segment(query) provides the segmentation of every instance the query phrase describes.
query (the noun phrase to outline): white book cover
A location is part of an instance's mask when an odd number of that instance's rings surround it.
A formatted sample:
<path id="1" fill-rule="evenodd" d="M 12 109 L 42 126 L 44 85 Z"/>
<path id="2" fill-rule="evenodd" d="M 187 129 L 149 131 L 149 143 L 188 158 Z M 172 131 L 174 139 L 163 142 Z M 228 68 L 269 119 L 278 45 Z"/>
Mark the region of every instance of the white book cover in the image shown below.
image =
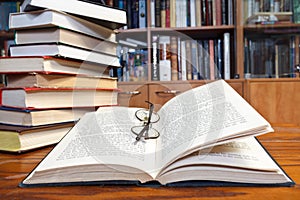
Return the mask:
<path id="1" fill-rule="evenodd" d="M 90 51 L 69 46 L 61 44 L 38 44 L 36 45 L 21 45 L 11 46 L 10 48 L 11 56 L 56 56 L 70 58 L 79 60 L 92 62 L 104 65 L 119 67 L 120 66 L 119 61 L 117 56 L 108 55 L 108 54 L 99 53 L 94 51 Z"/>
<path id="2" fill-rule="evenodd" d="M 102 39 L 113 42 L 117 41 L 116 40 L 116 36 L 115 32 L 109 29 L 102 26 L 68 14 L 64 12 L 53 10 L 45 9 L 47 10 L 41 10 L 28 12 L 10 13 L 9 20 L 9 29 L 14 29 L 12 30 L 35 28 L 56 27 L 60 27 L 92 36 L 97 38 Z"/>
<path id="3" fill-rule="evenodd" d="M 73 15 L 80 16 L 80 18 L 84 18 L 94 23 L 98 23 L 111 29 L 116 29 L 126 25 L 127 21 L 126 12 L 123 10 L 110 7 L 82 0 L 28 0 L 24 0 L 20 7 L 20 12 L 25 12 L 33 10 L 38 10 L 42 8 L 52 9 L 60 11 L 66 12 Z"/>

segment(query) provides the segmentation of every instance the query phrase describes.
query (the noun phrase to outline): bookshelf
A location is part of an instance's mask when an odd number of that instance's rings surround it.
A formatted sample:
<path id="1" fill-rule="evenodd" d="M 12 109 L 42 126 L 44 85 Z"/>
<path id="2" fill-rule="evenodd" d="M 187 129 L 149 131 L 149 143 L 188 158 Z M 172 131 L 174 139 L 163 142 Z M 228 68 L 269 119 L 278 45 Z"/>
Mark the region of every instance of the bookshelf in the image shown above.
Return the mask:
<path id="1" fill-rule="evenodd" d="M 238 73 L 235 56 L 236 37 L 235 28 L 235 15 L 234 8 L 236 7 L 235 2 L 231 0 L 225 2 L 231 2 L 222 8 L 220 3 L 224 0 L 209 1 L 180 1 L 176 0 L 164 1 L 147 0 L 146 22 L 147 26 L 141 25 L 143 27 L 139 29 L 139 22 L 131 16 L 138 16 L 134 8 L 129 5 L 128 14 L 128 27 L 124 30 L 119 30 L 119 41 L 122 47 L 122 42 L 133 39 L 141 41 L 147 45 L 143 47 L 139 46 L 136 47 L 125 44 L 126 50 L 122 52 L 127 52 L 129 48 L 138 51 L 142 49 L 146 52 L 146 61 L 143 66 L 145 77 L 141 78 L 137 77 L 133 77 L 133 73 L 125 71 L 135 70 L 135 66 L 131 65 L 127 57 L 127 65 L 123 68 L 128 68 L 122 72 L 120 80 L 125 82 L 138 80 L 155 81 L 192 80 L 201 80 L 199 79 L 209 80 L 219 78 L 225 78 L 225 69 L 221 69 L 224 63 L 229 63 L 226 67 L 228 72 L 226 79 L 234 78 L 235 74 Z M 166 43 L 167 47 L 172 45 L 170 41 L 172 37 L 176 37 L 178 43 L 175 47 L 175 49 L 167 50 L 167 53 L 173 54 L 177 54 L 178 73 L 178 77 L 174 79 L 170 74 L 164 76 L 169 78 L 155 78 L 153 74 L 154 62 L 153 64 L 154 54 L 153 45 L 155 44 L 158 48 L 158 53 L 163 54 L 162 44 Z M 205 59 L 201 59 L 200 56 L 196 58 L 188 58 L 183 55 L 189 55 L 189 52 L 183 52 L 185 49 L 190 51 L 193 56 L 194 51 L 197 55 L 201 53 L 207 55 Z M 167 11 L 163 11 L 163 3 L 170 2 L 170 18 L 166 17 Z M 214 63 L 207 67 L 197 67 L 198 63 L 212 62 L 209 59 L 215 59 Z M 182 2 L 185 2 L 183 7 L 186 8 L 184 21 L 187 23 L 182 23 L 182 7 Z M 223 58 L 224 45 L 227 45 L 229 58 Z M 196 50 L 192 47 L 186 45 L 192 41 L 196 42 Z M 183 75 L 179 74 L 185 69 L 194 75 Z M 157 56 L 158 61 L 157 66 L 161 66 L 160 62 L 165 60 L 161 56 Z M 225 34 L 228 34 L 229 42 L 225 43 Z M 209 55 L 209 49 L 214 48 L 214 53 Z M 130 2 L 133 4 L 142 2 L 142 0 Z M 180 9 L 176 8 L 176 3 L 180 4 Z M 169 37 L 167 42 L 163 41 L 165 37 Z M 161 22 L 157 24 L 157 15 Z M 174 9 L 172 10 L 172 3 L 175 3 Z M 200 72 L 201 68 L 208 72 Z M 194 71 L 190 72 L 191 64 Z M 193 15 L 189 10 L 194 9 Z M 168 63 L 169 68 L 174 65 Z M 153 4 L 156 9 L 153 12 Z M 163 76 L 160 69 L 160 76 Z M 172 18 L 172 13 L 176 16 Z M 198 15 L 202 15 L 199 20 Z M 154 38 L 158 38 L 156 43 Z M 132 45 L 137 45 L 133 41 Z M 169 24 L 165 22 L 170 20 Z M 220 63 L 215 60 L 219 59 Z M 173 62 L 171 58 L 169 62 Z M 206 14 L 203 14 L 206 9 Z M 157 2 L 159 5 L 157 9 Z"/>
<path id="2" fill-rule="evenodd" d="M 220 78 L 224 78 L 232 85 L 237 88 L 241 95 L 244 95 L 243 68 L 243 59 L 236 55 L 244 51 L 243 46 L 237 41 L 243 41 L 243 26 L 238 26 L 239 20 L 237 19 L 241 13 L 236 12 L 241 5 L 241 2 L 233 0 L 227 1 L 220 0 L 212 1 L 208 0 L 184 1 L 183 5 L 186 7 L 187 22 L 182 26 L 181 13 L 183 9 L 173 9 L 178 13 L 173 13 L 181 22 L 172 22 L 172 2 L 175 4 L 180 1 L 172 0 L 166 2 L 170 2 L 170 20 L 166 15 L 168 5 L 164 6 L 165 1 L 148 0 L 132 1 L 133 7 L 126 7 L 128 12 L 128 25 L 127 29 L 118 30 L 118 39 L 121 45 L 127 47 L 127 53 L 130 48 L 136 50 L 142 49 L 148 52 L 144 56 L 146 60 L 143 65 L 145 77 L 135 77 L 134 66 L 129 63 L 136 63 L 131 60 L 125 60 L 124 71 L 120 72 L 119 85 L 120 89 L 125 92 L 120 94 L 119 98 L 121 105 L 146 106 L 141 99 L 148 97 L 149 100 L 161 105 L 176 95 L 191 88 L 204 84 L 209 81 Z M 186 75 L 174 75 L 178 78 L 173 78 L 171 58 L 167 64 L 168 75 L 162 76 L 162 71 L 158 69 L 160 74 L 158 78 L 154 78 L 154 67 L 161 67 L 159 62 L 157 66 L 154 66 L 153 59 L 153 54 L 154 37 L 161 38 L 166 36 L 171 38 L 168 41 L 174 36 L 181 39 L 181 42 L 192 40 L 196 41 L 197 49 L 205 52 L 206 56 L 205 62 L 199 55 L 197 62 L 190 57 L 181 56 L 177 51 L 169 50 L 171 55 L 178 54 L 181 60 L 177 60 L 177 64 L 186 58 L 185 68 L 193 67 L 191 70 L 186 69 Z M 225 69 L 219 69 L 215 61 L 214 64 L 210 65 L 206 71 L 200 71 L 197 67 L 198 63 L 202 63 L 202 68 L 211 61 L 209 50 L 202 45 L 212 41 L 221 41 L 223 50 L 224 35 L 229 34 L 229 43 L 226 44 L 229 51 L 229 56 L 227 61 L 228 73 L 225 78 Z M 132 15 L 138 16 L 138 11 L 136 8 L 139 2 L 146 2 L 146 23 L 139 27 L 138 22 Z M 215 58 L 221 60 L 221 67 L 225 64 L 223 51 L 219 57 L 215 48 L 214 51 Z M 133 42 L 133 46 L 122 42 L 132 41 L 131 39 L 141 41 L 146 45 L 140 46 Z M 156 47 L 160 47 L 157 54 L 163 55 L 164 50 L 159 41 Z M 196 8 L 193 13 L 191 10 L 193 6 L 189 7 L 186 3 L 194 4 Z M 210 13 L 203 14 L 206 8 L 208 10 L 209 3 L 211 7 Z M 194 65 L 196 68 L 196 72 L 192 72 Z M 209 71 L 214 68 L 214 75 Z M 225 6 L 221 7 L 223 2 L 227 2 Z M 234 80 L 235 77 L 240 77 L 240 79 Z M 162 19 L 157 24 L 158 19 Z M 171 42 L 166 45 L 171 46 Z M 201 52 L 197 51 L 197 56 Z M 186 51 L 184 55 L 189 55 Z M 131 59 L 135 56 L 131 55 Z M 170 21 L 168 26 L 168 19 Z"/>
<path id="3" fill-rule="evenodd" d="M 297 1 L 292 1 L 288 0 L 280 1 L 277 0 L 266 3 L 266 1 L 248 0 L 244 0 L 242 6 L 244 11 L 243 15 L 240 13 L 241 24 L 243 24 L 244 35 L 243 39 L 244 47 L 244 74 L 246 78 L 292 78 L 296 77 L 295 66 L 299 64 L 299 47 L 300 25 L 299 21 L 297 21 L 297 17 L 299 14 L 297 10 Z"/>
<path id="4" fill-rule="evenodd" d="M 300 102 L 295 94 L 291 93 L 289 98 L 283 103 L 278 100 L 283 97 L 286 91 L 290 91 L 291 84 L 295 91 L 300 89 L 296 86 L 299 82 L 299 74 L 293 72 L 291 66 L 288 71 L 289 75 L 285 76 L 268 75 L 266 79 L 265 75 L 249 77 L 248 69 L 246 63 L 248 58 L 246 57 L 247 43 L 247 39 L 252 38 L 266 38 L 270 37 L 281 38 L 292 35 L 297 36 L 300 32 L 300 24 L 292 22 L 286 23 L 262 24 L 250 24 L 245 22 L 246 10 L 248 13 L 248 4 L 257 0 L 233 0 L 233 24 L 227 25 L 209 25 L 178 27 L 155 27 L 151 26 L 151 0 L 147 0 L 147 26 L 143 28 L 135 28 L 123 30 L 119 30 L 120 35 L 120 39 L 124 40 L 132 35 L 135 39 L 144 41 L 147 45 L 145 49 L 152 50 L 152 36 L 156 35 L 173 34 L 174 31 L 179 34 L 183 34 L 192 39 L 199 40 L 210 38 L 217 38 L 226 32 L 230 33 L 230 51 L 231 55 L 230 60 L 230 78 L 226 81 L 232 86 L 265 117 L 273 124 L 284 123 L 289 123 L 295 125 L 300 125 L 299 117 L 293 120 L 288 120 L 289 113 L 294 113 L 289 105 L 295 105 L 295 101 Z M 149 62 L 147 65 L 148 78 L 144 81 L 134 80 L 119 81 L 119 86 L 123 92 L 119 97 L 121 105 L 137 106 L 148 106 L 142 102 L 146 98 L 159 106 L 162 105 L 171 98 L 179 93 L 210 81 L 209 79 L 201 80 L 185 80 L 155 81 L 148 75 L 152 73 L 151 58 L 151 53 L 147 54 Z M 275 117 L 270 115 L 272 109 L 275 105 L 279 105 L 283 108 L 280 110 L 281 114 Z M 299 63 L 299 48 L 295 48 L 295 52 L 294 56 L 290 55 L 294 60 L 294 64 Z M 271 90 L 269 95 L 262 98 L 261 95 L 266 92 L 268 87 L 280 87 L 280 90 Z M 259 100 L 261 99 L 265 102 L 269 101 L 270 107 L 266 108 Z M 260 0 L 259 2 L 268 2 Z M 280 1 L 284 3 L 289 1 Z M 257 69 L 262 66 L 256 66 Z M 300 47 L 296 43 L 295 46 Z"/>

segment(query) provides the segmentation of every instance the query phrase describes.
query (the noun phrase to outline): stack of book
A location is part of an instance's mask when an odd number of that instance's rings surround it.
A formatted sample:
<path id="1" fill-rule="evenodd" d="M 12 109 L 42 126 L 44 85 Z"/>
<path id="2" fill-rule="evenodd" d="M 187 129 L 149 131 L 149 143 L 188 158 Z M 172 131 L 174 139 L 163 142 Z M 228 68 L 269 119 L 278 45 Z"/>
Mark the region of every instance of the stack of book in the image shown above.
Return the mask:
<path id="1" fill-rule="evenodd" d="M 15 45 L 10 46 L 10 56 L 0 58 L 0 73 L 6 75 L 6 87 L 1 88 L 0 101 L 1 105 L 0 114 L 0 150 L 4 151 L 19 152 L 25 151 L 56 143 L 66 134 L 78 119 L 88 112 L 93 111 L 99 107 L 117 105 L 117 79 L 110 76 L 110 71 L 120 66 L 116 51 L 117 46 L 114 29 L 126 25 L 126 15 L 125 11 L 83 1 L 68 0 L 64 1 L 54 0 L 47 1 L 37 0 L 25 0 L 21 6 L 21 12 L 11 14 L 9 20 L 9 28 L 15 31 Z M 118 16 L 118 18 L 108 17 L 111 13 Z M 104 13 L 108 16 L 103 16 L 99 13 Z"/>

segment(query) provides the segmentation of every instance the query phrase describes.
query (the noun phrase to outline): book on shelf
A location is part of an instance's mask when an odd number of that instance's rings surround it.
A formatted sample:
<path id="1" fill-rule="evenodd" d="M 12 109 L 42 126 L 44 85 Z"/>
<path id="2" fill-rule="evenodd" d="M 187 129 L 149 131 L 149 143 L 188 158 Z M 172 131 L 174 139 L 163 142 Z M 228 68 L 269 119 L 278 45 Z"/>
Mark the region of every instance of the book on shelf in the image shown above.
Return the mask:
<path id="1" fill-rule="evenodd" d="M 293 7 L 293 19 L 294 23 L 295 23 L 299 24 L 300 22 L 300 2 L 295 0 L 293 2 L 292 9 Z"/>
<path id="2" fill-rule="evenodd" d="M 152 48 L 151 65 L 152 63 L 151 72 L 151 80 L 156 81 L 158 81 L 160 77 L 159 64 L 159 35 L 158 37 L 157 35 L 152 37 Z"/>
<path id="3" fill-rule="evenodd" d="M 103 66 L 95 63 L 70 59 L 62 58 L 47 56 L 23 56 L 19 57 L 0 57 L 0 73 L 10 74 L 21 73 L 30 73 L 32 72 L 49 74 L 54 73 L 81 75 L 94 76 L 109 76 L 109 72 L 110 68 L 107 66 Z"/>
<path id="4" fill-rule="evenodd" d="M 0 27 L 0 31 L 9 31 L 9 17 L 10 13 L 14 13 L 19 11 L 20 2 L 16 1 L 3 1 L 1 2 L 0 3 L 0 10 L 1 16 Z"/>
<path id="5" fill-rule="evenodd" d="M 247 76 L 251 78 L 272 78 L 276 77 L 280 78 L 287 77 L 294 77 L 294 72 L 295 52 L 295 48 L 297 48 L 295 44 L 296 39 L 298 36 L 293 37 L 288 35 L 288 36 L 277 38 L 252 38 L 250 37 L 245 40 L 245 51 L 246 53 L 245 58 L 247 62 L 245 63 L 245 67 L 247 70 Z"/>
<path id="6" fill-rule="evenodd" d="M 0 124 L 29 127 L 56 124 L 64 123 L 69 122 L 73 122 L 79 120 L 85 113 L 95 111 L 95 107 L 70 108 L 52 109 L 22 109 L 18 108 L 0 107 Z"/>
<path id="7" fill-rule="evenodd" d="M 0 102 L 2 106 L 9 107 L 24 108 L 47 109 L 53 108 L 52 109 L 68 107 L 94 107 L 110 105 L 118 105 L 117 100 L 118 90 L 116 89 L 105 88 L 101 89 L 89 88 L 9 88 L 5 88 L 1 88 Z"/>
<path id="8" fill-rule="evenodd" d="M 146 28 L 147 26 L 147 0 L 139 0 L 138 4 L 139 8 L 138 10 L 139 14 L 138 17 L 139 15 L 139 28 Z"/>
<path id="9" fill-rule="evenodd" d="M 7 125 L 0 124 L 0 151 L 19 153 L 24 152 L 51 145 L 58 143 L 75 124 L 74 122 L 68 122 L 66 123 L 56 124 L 52 125 L 48 125 L 32 127 L 26 127 Z"/>
<path id="10" fill-rule="evenodd" d="M 40 10 L 43 8 L 56 10 L 65 12 L 70 14 L 92 22 L 93 23 L 97 23 L 110 29 L 116 29 L 125 26 L 127 22 L 126 11 L 119 9 L 99 4 L 93 3 L 87 0 L 67 0 L 63 1 L 57 0 L 24 0 L 20 7 L 20 12 L 25 12 L 35 10 Z"/>
<path id="11" fill-rule="evenodd" d="M 15 30 L 15 40 L 16 44 L 37 44 L 56 43 L 60 43 L 85 49 L 108 54 L 111 55 L 116 55 L 117 43 L 115 42 L 103 40 L 73 31 L 59 27 L 48 27 L 50 28 L 29 29 Z"/>
<path id="12" fill-rule="evenodd" d="M 293 185 L 294 183 L 277 164 L 253 136 L 273 131 L 269 123 L 256 111 L 223 80 L 219 80 L 184 92 L 172 99 L 162 106 L 158 112 L 152 112 L 150 123 L 152 128 L 148 130 L 149 137 L 159 136 L 155 139 L 138 138 L 132 131 L 136 126 L 143 128 L 143 123 L 135 116 L 150 117 L 148 110 L 138 108 L 118 107 L 104 107 L 84 115 L 59 143 L 20 184 L 20 187 L 81 185 L 90 184 L 126 184 L 187 186 L 214 185 L 253 185 L 257 184 L 261 186 L 274 185 Z"/>
<path id="13" fill-rule="evenodd" d="M 66 13 L 55 10 L 45 9 L 47 10 L 40 10 L 28 12 L 11 13 L 9 17 L 9 29 L 16 30 L 30 29 L 37 28 L 56 27 L 60 27 L 85 34 L 94 37 L 104 40 L 114 42 L 116 41 L 116 37 L 115 32 L 107 28 L 102 26 L 85 20 L 81 18 L 70 15 Z"/>
<path id="14" fill-rule="evenodd" d="M 159 80 L 162 81 L 170 81 L 171 79 L 171 60 L 170 41 L 170 36 L 166 36 L 160 35 L 159 38 L 159 77 L 160 75 Z"/>
<path id="15" fill-rule="evenodd" d="M 10 46 L 10 54 L 12 57 L 19 56 L 56 56 L 64 58 L 74 59 L 83 61 L 92 62 L 102 65 L 114 67 L 119 67 L 120 65 L 117 55 L 111 55 L 94 51 L 79 48 L 61 43 L 50 43 L 46 44 L 30 44 L 18 45 L 18 44 Z"/>
<path id="16" fill-rule="evenodd" d="M 117 79 L 112 77 L 102 77 L 96 76 L 98 77 L 79 75 L 76 76 L 68 74 L 53 74 L 31 73 L 20 73 L 16 74 L 6 74 L 6 87 L 28 87 L 51 88 L 110 88 L 117 89 Z"/>
<path id="17" fill-rule="evenodd" d="M 231 39 L 230 37 L 230 33 L 224 33 L 223 36 L 223 52 L 224 74 L 224 79 L 230 79 L 231 75 L 231 58 L 230 43 Z"/>

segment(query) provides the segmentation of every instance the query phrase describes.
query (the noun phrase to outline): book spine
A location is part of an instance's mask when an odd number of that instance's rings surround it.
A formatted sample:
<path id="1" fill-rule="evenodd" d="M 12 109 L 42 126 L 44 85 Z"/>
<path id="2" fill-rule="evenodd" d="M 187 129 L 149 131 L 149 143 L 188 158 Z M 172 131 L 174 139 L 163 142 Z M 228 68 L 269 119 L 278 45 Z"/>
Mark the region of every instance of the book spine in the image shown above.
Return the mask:
<path id="1" fill-rule="evenodd" d="M 187 27 L 191 27 L 191 5 L 190 7 L 191 3 L 190 1 L 192 0 L 186 0 L 186 25 Z"/>
<path id="2" fill-rule="evenodd" d="M 230 33 L 224 33 L 223 44 L 223 48 L 224 54 L 223 52 L 224 58 L 224 79 L 230 79 L 230 72 L 231 74 L 230 67 L 230 63 L 231 65 L 230 60 Z"/>
<path id="3" fill-rule="evenodd" d="M 216 9 L 215 7 L 216 17 L 216 24 L 217 26 L 222 24 L 222 3 L 221 1 L 223 0 L 215 0 L 215 5 Z"/>
<path id="4" fill-rule="evenodd" d="M 186 60 L 187 76 L 187 80 L 192 80 L 192 66 L 191 62 L 192 62 L 191 44 L 191 40 L 186 40 Z"/>
<path id="5" fill-rule="evenodd" d="M 201 22 L 202 25 L 204 26 L 208 25 L 206 24 L 207 18 L 206 20 L 207 16 L 207 13 L 206 15 L 207 10 L 206 5 L 206 0 L 201 0 L 201 9 L 202 7 L 201 17 L 202 21 Z"/>
<path id="6" fill-rule="evenodd" d="M 192 73 L 192 80 L 198 80 L 198 74 L 200 65 L 199 62 L 201 60 L 197 60 L 199 59 L 198 54 L 198 50 L 199 52 L 197 41 L 193 40 L 191 42 L 191 57 Z"/>
<path id="7" fill-rule="evenodd" d="M 299 24 L 300 22 L 300 1 L 294 0 L 293 3 L 293 17 L 294 21 L 293 19 L 294 23 L 295 23 Z"/>
<path id="8" fill-rule="evenodd" d="M 139 28 L 146 28 L 147 26 L 147 0 L 139 0 L 139 10 L 138 8 L 139 16 Z"/>
<path id="9" fill-rule="evenodd" d="M 150 11 L 151 23 L 151 27 L 155 27 L 155 0 L 151 0 L 150 3 Z"/>
<path id="10" fill-rule="evenodd" d="M 216 72 L 218 80 L 219 79 L 223 79 L 223 58 L 222 43 L 222 39 L 217 39 L 217 62 L 216 60 L 217 66 L 217 72 Z"/>
<path id="11" fill-rule="evenodd" d="M 132 28 L 132 1 L 126 1 L 126 6 L 127 10 L 126 8 L 127 12 L 127 28 L 130 29 Z"/>
<path id="12" fill-rule="evenodd" d="M 216 26 L 217 24 L 216 25 L 217 15 L 216 0 L 210 0 L 213 2 L 211 3 L 212 9 L 211 7 L 212 13 L 212 24 L 210 25 Z"/>
<path id="13" fill-rule="evenodd" d="M 175 7 L 176 5 L 175 10 L 176 22 L 175 27 L 181 27 L 182 21 L 183 19 L 181 18 L 182 14 L 182 8 L 183 10 L 182 5 L 182 1 L 180 0 L 176 0 Z"/>
<path id="14" fill-rule="evenodd" d="M 160 10 L 161 20 L 160 18 L 161 22 L 161 27 L 164 27 L 162 28 L 166 27 L 166 0 L 162 0 L 160 3 Z"/>
<path id="15" fill-rule="evenodd" d="M 227 14 L 228 18 L 228 25 L 233 25 L 234 23 L 234 12 L 233 8 L 234 4 L 233 5 L 233 0 L 228 0 L 228 16 Z"/>
<path id="16" fill-rule="evenodd" d="M 215 78 L 215 61 L 214 46 L 214 40 L 210 39 L 209 42 L 209 60 L 210 76 L 210 80 L 214 80 Z"/>
<path id="17" fill-rule="evenodd" d="M 181 42 L 181 80 L 187 80 L 187 67 L 186 62 L 187 58 L 186 51 L 187 47 L 186 49 L 186 41 L 184 40 L 182 41 Z"/>
<path id="18" fill-rule="evenodd" d="M 178 63 L 177 65 L 178 58 L 177 60 L 178 55 L 177 53 L 178 49 L 177 44 L 177 37 L 175 36 L 171 36 L 170 44 L 171 52 L 171 80 L 178 80 L 178 73 L 177 69 Z"/>
<path id="19" fill-rule="evenodd" d="M 160 36 L 159 39 L 159 47 L 160 53 L 159 57 L 160 59 L 159 64 L 160 80 L 163 81 L 171 81 L 171 67 L 170 42 L 170 36 Z"/>
<path id="20" fill-rule="evenodd" d="M 209 47 L 209 40 L 203 40 L 203 57 L 204 63 L 203 65 L 204 75 L 203 75 L 205 79 L 209 80 L 210 78 L 210 57 L 209 50 L 210 52 Z"/>
<path id="21" fill-rule="evenodd" d="M 227 0 L 221 0 L 221 8 L 222 18 L 221 16 L 222 20 L 222 25 L 227 25 L 228 23 L 228 18 L 227 14 L 228 16 L 227 7 Z"/>
<path id="22" fill-rule="evenodd" d="M 133 0 L 132 3 L 132 8 L 131 6 L 132 14 L 131 18 L 132 24 L 132 26 L 130 27 L 135 28 L 139 28 L 139 0 Z"/>
<path id="23" fill-rule="evenodd" d="M 155 27 L 161 27 L 161 15 L 160 8 L 161 4 L 160 0 L 155 0 Z"/>
<path id="24" fill-rule="evenodd" d="M 206 25 L 213 25 L 213 12 L 212 8 L 213 8 L 212 4 L 212 0 L 206 0 Z"/>
<path id="25" fill-rule="evenodd" d="M 166 27 L 170 27 L 170 0 L 165 0 L 166 4 Z"/>
<path id="26" fill-rule="evenodd" d="M 195 3 L 195 14 L 196 26 L 199 27 L 202 25 L 202 20 L 201 16 L 202 18 L 202 14 L 201 1 L 200 0 L 196 0 Z"/>
<path id="27" fill-rule="evenodd" d="M 182 80 L 182 72 L 181 57 L 181 39 L 179 36 L 177 39 L 177 72 L 178 80 Z"/>
<path id="28" fill-rule="evenodd" d="M 159 76 L 160 78 L 159 71 L 159 59 L 160 61 L 159 54 L 159 36 L 153 36 L 152 39 L 152 61 L 151 80 L 155 81 L 159 81 Z"/>
<path id="29" fill-rule="evenodd" d="M 176 27 L 176 19 L 177 21 L 176 16 L 176 0 L 170 0 L 170 27 Z"/>

